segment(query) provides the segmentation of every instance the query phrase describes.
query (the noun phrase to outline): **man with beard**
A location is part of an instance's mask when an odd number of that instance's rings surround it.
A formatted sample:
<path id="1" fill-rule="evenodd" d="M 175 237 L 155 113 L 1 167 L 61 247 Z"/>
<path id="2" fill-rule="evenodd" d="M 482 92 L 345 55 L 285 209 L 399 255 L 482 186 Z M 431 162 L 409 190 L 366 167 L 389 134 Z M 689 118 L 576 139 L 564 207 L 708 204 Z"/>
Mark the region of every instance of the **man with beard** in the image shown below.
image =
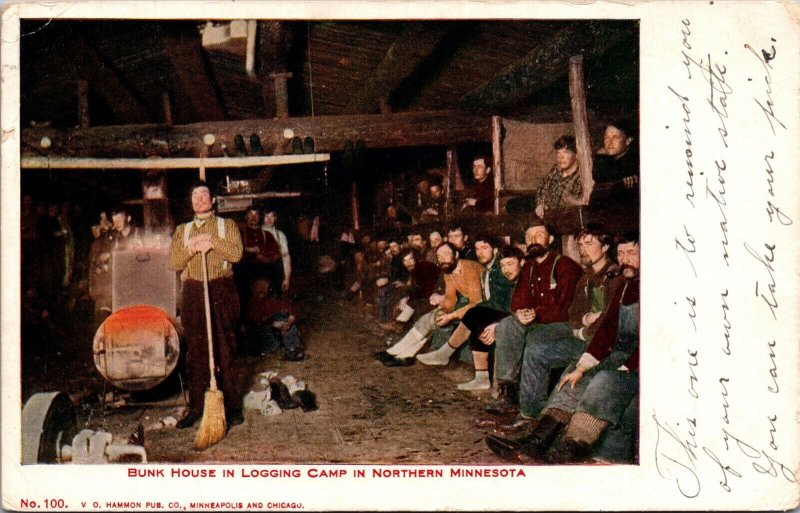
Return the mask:
<path id="1" fill-rule="evenodd" d="M 456 248 L 450 243 L 444 243 L 437 250 L 437 264 L 444 274 L 445 294 L 432 294 L 429 299 L 431 305 L 435 306 L 434 310 L 420 317 L 403 338 L 387 350 L 376 353 L 375 357 L 389 367 L 412 365 L 415 361 L 414 356 L 424 345 L 436 328 L 445 326 L 456 320 L 460 320 L 466 312 L 482 299 L 481 276 L 483 266 L 474 261 L 459 259 Z M 455 308 L 459 295 L 467 298 L 469 303 L 459 308 Z"/>
<path id="2" fill-rule="evenodd" d="M 436 251 L 443 241 L 441 234 L 437 231 L 432 231 L 429 235 L 429 244 L 427 249 L 424 254 L 424 259 L 435 264 L 436 264 Z"/>
<path id="3" fill-rule="evenodd" d="M 556 323 L 566 323 L 569 317 L 568 309 L 574 295 L 576 285 L 582 273 L 581 268 L 569 258 L 550 250 L 554 237 L 551 229 L 536 218 L 527 229 L 525 233 L 527 256 L 512 296 L 510 309 L 512 314 L 498 323 L 495 332 L 495 379 L 500 395 L 487 407 L 487 412 L 497 414 L 515 413 L 518 407 L 518 387 L 522 358 L 526 345 L 533 342 L 536 333 L 548 325 Z M 479 423 L 495 424 L 497 419 L 479 419 Z M 487 337 L 487 343 L 491 344 L 492 337 Z"/>
<path id="4" fill-rule="evenodd" d="M 621 239 L 617 245 L 618 259 L 622 273 L 611 282 L 607 313 L 603 318 L 592 341 L 576 363 L 567 368 L 550 398 L 535 429 L 528 435 L 515 440 L 494 436 L 487 437 L 487 445 L 497 454 L 509 461 L 544 460 L 554 463 L 574 463 L 586 461 L 591 454 L 593 444 L 598 441 L 606 428 L 610 428 L 608 435 L 609 443 L 601 444 L 599 457 L 608 460 L 634 461 L 635 423 L 627 422 L 630 412 L 638 408 L 639 287 L 640 251 L 638 234 L 632 232 Z M 550 447 L 563 430 L 564 434 L 561 441 Z"/>
<path id="5" fill-rule="evenodd" d="M 419 361 L 427 365 L 446 365 L 452 355 L 468 340 L 472 351 L 475 373 L 474 380 L 457 385 L 459 390 L 481 390 L 490 388 L 488 367 L 489 361 L 489 351 L 493 346 L 496 324 L 510 314 L 511 296 L 522 266 L 523 254 L 517 247 L 504 246 L 495 251 L 495 257 L 484 265 L 490 265 L 484 272 L 484 296 L 484 300 L 466 313 L 447 343 L 435 351 L 416 356 Z M 476 244 L 479 260 L 485 260 L 482 256 L 485 250 L 479 247 L 482 238 Z M 492 262 L 496 262 L 500 276 L 493 279 L 491 275 L 495 267 Z"/>
<path id="6" fill-rule="evenodd" d="M 613 290 L 611 286 L 618 269 L 607 254 L 613 240 L 608 233 L 597 225 L 589 225 L 577 235 L 581 259 L 585 272 L 576 285 L 574 296 L 569 308 L 569 321 L 550 324 L 535 332 L 524 348 L 519 395 L 519 415 L 514 421 L 498 427 L 499 432 L 508 433 L 535 428 L 537 417 L 546 403 L 550 371 L 566 367 L 578 359 L 591 341 L 608 309 Z M 567 422 L 563 417 L 556 419 L 560 422 Z"/>
<path id="7" fill-rule="evenodd" d="M 399 301 L 404 303 L 414 310 L 416 316 L 427 311 L 425 307 L 431 308 L 427 300 L 433 293 L 440 275 L 440 270 L 435 264 L 423 260 L 418 262 L 418 256 L 414 249 L 408 248 L 399 253 L 398 257 L 408 274 L 408 280 L 397 285 L 390 294 L 379 293 L 377 296 L 378 316 L 379 327 L 384 330 L 398 332 L 402 329 L 402 324 L 398 323 L 390 318 L 391 307 Z M 383 288 L 388 288 L 391 284 Z"/>

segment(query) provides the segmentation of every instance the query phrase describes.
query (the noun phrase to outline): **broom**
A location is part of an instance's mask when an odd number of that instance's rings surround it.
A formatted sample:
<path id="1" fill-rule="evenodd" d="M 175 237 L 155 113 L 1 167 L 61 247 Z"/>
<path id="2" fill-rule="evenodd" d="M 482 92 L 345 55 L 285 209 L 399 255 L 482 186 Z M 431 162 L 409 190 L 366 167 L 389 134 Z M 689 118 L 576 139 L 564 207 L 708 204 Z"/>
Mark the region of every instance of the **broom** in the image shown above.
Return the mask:
<path id="1" fill-rule="evenodd" d="M 210 385 L 205 394 L 203 414 L 200 425 L 195 437 L 194 444 L 194 450 L 204 450 L 222 440 L 226 433 L 226 423 L 223 393 L 217 387 L 215 372 L 210 304 L 207 268 L 206 253 L 202 253 L 204 297 L 206 328 L 208 344 L 210 375 Z"/>

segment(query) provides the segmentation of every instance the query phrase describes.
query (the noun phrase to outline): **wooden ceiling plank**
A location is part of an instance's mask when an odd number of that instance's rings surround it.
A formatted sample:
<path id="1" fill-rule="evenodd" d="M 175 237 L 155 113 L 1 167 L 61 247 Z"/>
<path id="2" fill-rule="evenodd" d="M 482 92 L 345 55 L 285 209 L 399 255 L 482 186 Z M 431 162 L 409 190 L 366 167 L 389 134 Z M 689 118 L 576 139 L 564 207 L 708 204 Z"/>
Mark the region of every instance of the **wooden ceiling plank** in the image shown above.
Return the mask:
<path id="1" fill-rule="evenodd" d="M 534 93 L 552 84 L 567 75 L 569 59 L 574 55 L 582 55 L 588 59 L 598 56 L 626 39 L 632 39 L 638 28 L 629 23 L 623 25 L 605 21 L 591 21 L 584 25 L 567 27 L 557 31 L 521 59 L 507 67 L 491 79 L 462 97 L 461 102 L 462 107 L 478 112 L 495 112 L 518 104 Z"/>
<path id="2" fill-rule="evenodd" d="M 401 34 L 388 50 L 382 60 L 368 78 L 361 89 L 352 96 L 345 107 L 345 114 L 372 113 L 378 111 L 381 99 L 388 98 L 403 81 L 410 76 L 431 53 L 443 39 L 450 29 L 450 24 L 440 23 L 413 23 Z"/>
<path id="3" fill-rule="evenodd" d="M 93 43 L 91 39 L 84 30 L 75 28 L 76 32 L 72 38 L 74 62 L 75 80 L 87 80 L 89 87 L 101 95 L 113 113 L 114 117 L 119 124 L 152 122 L 157 119 L 144 106 L 143 99 L 124 78 L 121 73 L 114 65 Z"/>
<path id="4" fill-rule="evenodd" d="M 187 121 L 194 121 L 207 120 L 213 121 L 226 119 L 224 109 L 215 89 L 214 81 L 203 54 L 203 49 L 200 34 L 189 25 L 186 29 L 176 30 L 172 26 L 159 31 L 163 49 L 174 70 L 177 83 L 175 93 L 178 101 L 183 102 L 190 107 Z"/>

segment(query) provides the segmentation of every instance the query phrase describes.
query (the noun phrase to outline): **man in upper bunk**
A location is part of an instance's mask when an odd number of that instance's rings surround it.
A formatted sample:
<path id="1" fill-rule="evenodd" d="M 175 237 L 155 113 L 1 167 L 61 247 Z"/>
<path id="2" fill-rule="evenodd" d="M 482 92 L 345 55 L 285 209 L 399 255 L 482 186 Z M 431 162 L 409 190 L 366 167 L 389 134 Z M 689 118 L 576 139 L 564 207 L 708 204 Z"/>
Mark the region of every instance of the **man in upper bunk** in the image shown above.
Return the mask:
<path id="1" fill-rule="evenodd" d="M 491 177 L 492 166 L 492 161 L 490 157 L 483 155 L 478 155 L 473 160 L 473 177 L 475 182 L 464 201 L 461 207 L 461 211 L 470 210 L 480 213 L 492 212 L 494 208 L 494 181 Z"/>
<path id="2" fill-rule="evenodd" d="M 635 130 L 632 124 L 625 121 L 615 121 L 607 125 L 604 134 L 604 144 L 595 158 L 593 169 L 594 186 L 591 203 L 604 199 L 608 194 L 622 190 L 633 190 L 639 182 L 639 159 L 635 137 Z"/>
<path id="3" fill-rule="evenodd" d="M 581 204 L 583 191 L 580 174 L 578 170 L 578 164 L 575 137 L 564 135 L 557 139 L 553 146 L 556 151 L 556 160 L 555 165 L 541 183 L 536 193 L 536 204 L 535 212 L 538 217 L 544 219 L 547 210 L 556 210 L 567 207 Z"/>

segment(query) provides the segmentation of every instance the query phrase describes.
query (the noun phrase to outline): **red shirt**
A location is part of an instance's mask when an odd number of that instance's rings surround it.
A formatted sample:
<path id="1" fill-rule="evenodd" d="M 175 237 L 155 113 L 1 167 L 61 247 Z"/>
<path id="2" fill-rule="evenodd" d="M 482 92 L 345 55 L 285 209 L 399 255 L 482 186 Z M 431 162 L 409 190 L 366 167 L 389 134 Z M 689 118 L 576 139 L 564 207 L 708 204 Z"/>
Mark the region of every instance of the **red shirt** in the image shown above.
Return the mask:
<path id="1" fill-rule="evenodd" d="M 534 259 L 527 260 L 522 269 L 512 296 L 511 305 L 511 312 L 532 307 L 536 313 L 536 322 L 544 324 L 560 322 L 567 322 L 569 318 L 569 308 L 575 292 L 576 285 L 583 273 L 582 268 L 569 257 L 561 256 L 556 263 L 558 254 L 551 251 L 541 264 Z M 551 276 L 554 282 L 551 284 Z"/>
<path id="2" fill-rule="evenodd" d="M 413 300 L 429 298 L 433 293 L 437 284 L 441 271 L 438 266 L 428 261 L 423 260 L 416 263 L 416 267 L 410 272 L 412 289 L 410 298 Z"/>
<path id="3" fill-rule="evenodd" d="M 613 352 L 617 338 L 617 333 L 619 318 L 620 305 L 630 305 L 639 302 L 639 278 L 628 281 L 627 286 L 621 281 L 620 286 L 614 287 L 614 293 L 612 297 L 607 298 L 607 313 L 600 322 L 596 333 L 586 351 L 594 356 L 600 362 Z M 632 372 L 638 370 L 639 362 L 639 345 L 637 341 L 636 348 L 624 365 Z M 624 280 L 621 276 L 618 280 Z"/>
<path id="4" fill-rule="evenodd" d="M 243 247 L 245 248 L 257 246 L 259 249 L 259 254 L 266 258 L 266 263 L 276 262 L 280 256 L 280 249 L 277 242 L 271 233 L 266 232 L 259 227 L 244 226 L 241 230 Z M 242 262 L 257 262 L 257 254 L 247 251 L 243 251 L 242 258 Z"/>

